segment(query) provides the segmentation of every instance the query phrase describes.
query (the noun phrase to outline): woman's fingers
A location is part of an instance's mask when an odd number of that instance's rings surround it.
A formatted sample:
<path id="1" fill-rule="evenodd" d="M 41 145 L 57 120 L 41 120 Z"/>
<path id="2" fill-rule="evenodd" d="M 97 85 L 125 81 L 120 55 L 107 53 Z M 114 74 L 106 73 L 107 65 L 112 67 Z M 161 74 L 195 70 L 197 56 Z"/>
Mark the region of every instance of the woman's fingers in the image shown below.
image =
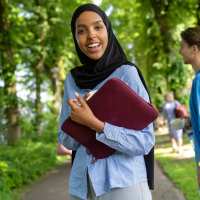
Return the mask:
<path id="1" fill-rule="evenodd" d="M 85 107 L 87 110 L 88 105 L 85 98 L 85 97 L 89 98 L 87 97 L 91 97 L 91 93 L 87 93 L 85 96 L 81 97 L 83 96 L 80 96 L 77 92 L 75 93 L 76 99 L 68 99 L 67 104 L 68 102 L 68 104 L 71 108 L 73 111 L 74 111 L 81 108 L 82 106 L 83 110 Z"/>
<path id="2" fill-rule="evenodd" d="M 84 98 L 79 95 L 80 96 L 77 96 L 78 103 L 80 103 L 80 105 L 84 107 L 85 106 L 87 106 L 87 104 Z"/>
<path id="3" fill-rule="evenodd" d="M 80 105 L 78 101 L 76 100 L 78 99 L 69 99 L 68 102 L 68 104 L 71 108 L 73 110 L 78 109 L 76 108 L 80 107 Z"/>

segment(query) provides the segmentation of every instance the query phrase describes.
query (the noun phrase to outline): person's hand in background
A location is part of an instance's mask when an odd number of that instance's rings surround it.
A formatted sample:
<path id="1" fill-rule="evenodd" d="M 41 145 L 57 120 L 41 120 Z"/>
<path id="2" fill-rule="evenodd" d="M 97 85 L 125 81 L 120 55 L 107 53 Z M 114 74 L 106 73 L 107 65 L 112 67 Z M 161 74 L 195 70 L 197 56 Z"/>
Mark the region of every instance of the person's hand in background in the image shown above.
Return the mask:
<path id="1" fill-rule="evenodd" d="M 71 155 L 72 154 L 72 150 L 68 149 L 62 144 L 58 144 L 57 146 L 56 153 L 57 151 L 57 155 Z"/>

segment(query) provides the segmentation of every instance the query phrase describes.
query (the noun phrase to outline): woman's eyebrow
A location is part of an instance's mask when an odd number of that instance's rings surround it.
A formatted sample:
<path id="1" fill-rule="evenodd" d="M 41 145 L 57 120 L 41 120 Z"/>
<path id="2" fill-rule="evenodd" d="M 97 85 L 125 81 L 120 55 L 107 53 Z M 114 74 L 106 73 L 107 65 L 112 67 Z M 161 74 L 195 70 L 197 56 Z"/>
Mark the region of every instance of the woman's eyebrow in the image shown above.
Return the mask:
<path id="1" fill-rule="evenodd" d="M 94 22 L 94 24 L 99 23 L 103 23 L 103 20 L 96 20 L 98 21 Z"/>
<path id="2" fill-rule="evenodd" d="M 98 20 L 94 22 L 93 21 L 92 25 L 98 24 L 102 24 L 104 22 L 102 20 Z M 84 24 L 79 24 L 78 23 L 77 28 L 86 27 L 88 26 Z"/>

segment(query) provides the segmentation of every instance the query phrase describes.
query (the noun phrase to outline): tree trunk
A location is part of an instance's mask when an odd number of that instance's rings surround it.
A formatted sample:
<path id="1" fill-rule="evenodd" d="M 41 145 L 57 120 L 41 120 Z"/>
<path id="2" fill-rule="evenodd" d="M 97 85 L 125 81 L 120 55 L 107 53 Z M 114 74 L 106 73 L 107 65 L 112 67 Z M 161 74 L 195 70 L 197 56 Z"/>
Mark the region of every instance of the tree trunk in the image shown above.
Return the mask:
<path id="1" fill-rule="evenodd" d="M 42 126 L 41 128 L 42 122 L 42 111 L 41 92 L 41 86 L 43 82 L 42 77 L 42 73 L 44 73 L 44 65 L 45 57 L 43 53 L 40 54 L 34 69 L 35 77 L 35 82 L 36 86 L 35 90 L 36 94 L 35 105 L 35 130 L 38 136 L 40 136 L 42 133 Z M 46 35 L 46 33 L 44 29 L 41 29 L 38 35 L 36 34 L 39 39 L 41 48 L 42 49 L 41 52 L 42 52 L 43 49 L 45 44 L 44 43 Z M 44 19 L 41 17 L 41 13 L 40 12 L 36 12 L 36 13 L 38 16 L 38 26 L 42 27 L 41 26 L 41 23 L 42 25 Z M 39 7 L 41 6 L 41 1 L 39 0 L 35 0 L 35 5 Z"/>
<path id="2" fill-rule="evenodd" d="M 170 47 L 169 42 L 172 40 L 171 35 L 169 31 L 170 30 L 169 25 L 167 20 L 168 20 L 167 14 L 169 7 L 170 2 L 169 0 L 167 4 L 165 3 L 166 1 L 164 0 L 151 0 L 151 4 L 154 11 L 155 17 L 156 20 L 160 30 L 160 34 L 162 38 L 162 45 L 163 50 L 166 54 L 167 56 L 170 52 Z"/>
<path id="3" fill-rule="evenodd" d="M 53 68 L 52 67 L 51 74 L 51 79 L 52 85 L 53 95 L 52 108 L 52 112 L 57 115 L 59 112 L 60 107 L 61 103 L 61 95 L 62 97 L 61 93 L 62 93 L 61 87 L 61 83 L 59 73 L 59 68 L 57 67 Z"/>
<path id="4" fill-rule="evenodd" d="M 35 68 L 35 82 L 36 86 L 35 90 L 36 94 L 35 103 L 35 130 L 37 134 L 37 135 L 41 135 L 42 133 L 41 125 L 42 119 L 42 111 L 41 94 L 41 89 L 42 79 L 41 74 L 43 71 L 43 64 L 44 60 L 42 59 L 41 59 Z"/>
<path id="5" fill-rule="evenodd" d="M 20 137 L 21 133 L 19 119 L 20 119 L 20 115 L 18 107 L 18 103 L 16 87 L 16 80 L 15 75 L 16 65 L 13 59 L 13 51 L 11 44 L 12 42 L 9 35 L 10 35 L 10 25 L 8 17 L 8 11 L 9 13 L 7 2 L 4 0 L 0 0 L 0 34 L 2 35 L 2 39 L 0 42 L 0 51 L 2 51 L 2 70 L 4 85 L 5 104 L 6 106 L 4 115 L 5 115 L 6 122 L 7 124 L 6 128 L 8 144 L 12 145 L 15 144 Z"/>
<path id="6" fill-rule="evenodd" d="M 169 66 L 170 60 L 169 56 L 171 51 L 170 44 L 172 41 L 172 37 L 170 31 L 169 23 L 168 20 L 168 16 L 167 16 L 169 8 L 171 1 L 169 0 L 168 1 L 162 0 L 151 0 L 151 4 L 154 11 L 155 17 L 155 19 L 158 25 L 160 30 L 161 42 L 161 47 L 160 51 L 164 53 L 165 57 L 165 66 L 162 67 L 167 68 L 165 67 Z M 170 89 L 170 83 L 167 78 L 167 77 L 165 78 L 168 89 Z"/>
<path id="7" fill-rule="evenodd" d="M 19 111 L 17 106 L 13 107 L 11 106 L 6 109 L 6 117 L 8 126 L 7 127 L 7 140 L 9 145 L 13 145 L 16 144 L 16 143 L 19 139 L 21 135 L 21 131 L 19 123 Z"/>

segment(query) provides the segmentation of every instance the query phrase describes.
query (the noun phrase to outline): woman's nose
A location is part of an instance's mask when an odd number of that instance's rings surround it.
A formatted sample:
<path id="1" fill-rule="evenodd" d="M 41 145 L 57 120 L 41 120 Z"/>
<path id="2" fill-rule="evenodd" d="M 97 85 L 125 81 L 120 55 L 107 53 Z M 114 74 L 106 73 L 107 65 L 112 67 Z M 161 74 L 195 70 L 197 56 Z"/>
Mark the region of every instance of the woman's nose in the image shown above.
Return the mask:
<path id="1" fill-rule="evenodd" d="M 96 35 L 94 30 L 89 30 L 88 33 L 88 37 L 91 38 L 95 37 Z"/>

